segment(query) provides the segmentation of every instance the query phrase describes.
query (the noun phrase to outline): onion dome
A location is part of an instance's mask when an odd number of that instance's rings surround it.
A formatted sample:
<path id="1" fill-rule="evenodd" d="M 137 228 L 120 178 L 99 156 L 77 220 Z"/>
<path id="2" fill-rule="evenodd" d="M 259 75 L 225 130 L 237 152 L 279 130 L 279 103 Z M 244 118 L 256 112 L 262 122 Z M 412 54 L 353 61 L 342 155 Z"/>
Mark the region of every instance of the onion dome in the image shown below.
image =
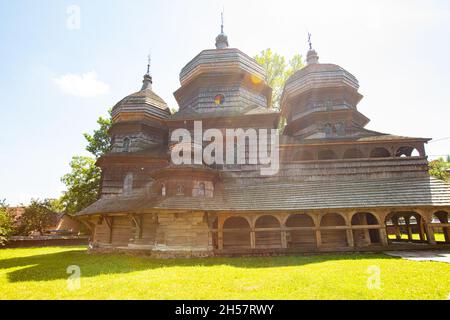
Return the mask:
<path id="1" fill-rule="evenodd" d="M 127 96 L 120 101 L 113 107 L 112 112 L 113 123 L 117 122 L 143 120 L 147 118 L 167 118 L 170 114 L 170 110 L 165 101 L 152 91 L 152 78 L 150 74 L 146 73 L 143 79 L 143 84 L 140 91 L 139 91 Z"/>
<path id="2" fill-rule="evenodd" d="M 223 23 L 222 21 L 221 32 L 216 38 L 215 49 L 203 50 L 186 65 L 180 72 L 180 79 L 181 87 L 174 94 L 181 111 L 191 110 L 195 112 L 214 114 L 220 114 L 232 111 L 238 115 L 249 106 L 266 109 L 271 102 L 272 90 L 266 83 L 266 73 L 263 67 L 252 58 L 236 48 L 229 48 L 228 39 L 223 30 Z"/>
<path id="3" fill-rule="evenodd" d="M 147 68 L 147 73 L 144 75 L 141 90 L 125 97 L 114 106 L 112 110 L 112 125 L 109 132 L 112 140 L 112 153 L 124 153 L 149 152 L 155 148 L 155 146 L 165 144 L 167 140 L 167 126 L 164 121 L 170 116 L 170 110 L 165 101 L 152 91 L 152 78 L 150 74 L 150 61 Z"/>
<path id="4" fill-rule="evenodd" d="M 228 38 L 223 29 L 223 14 L 222 12 L 222 17 L 221 32 L 216 38 L 216 42 L 215 44 L 217 49 L 224 49 L 229 47 Z"/>
<path id="5" fill-rule="evenodd" d="M 318 138 L 330 136 L 328 127 L 339 128 L 332 131 L 335 136 L 345 136 L 350 132 L 354 133 L 357 128 L 364 127 L 370 120 L 357 111 L 357 105 L 363 96 L 358 92 L 359 84 L 355 76 L 343 68 L 335 64 L 319 63 L 319 56 L 310 43 L 310 48 L 307 54 L 307 65 L 293 74 L 286 82 L 281 99 L 281 113 L 287 119 L 286 134 Z"/>

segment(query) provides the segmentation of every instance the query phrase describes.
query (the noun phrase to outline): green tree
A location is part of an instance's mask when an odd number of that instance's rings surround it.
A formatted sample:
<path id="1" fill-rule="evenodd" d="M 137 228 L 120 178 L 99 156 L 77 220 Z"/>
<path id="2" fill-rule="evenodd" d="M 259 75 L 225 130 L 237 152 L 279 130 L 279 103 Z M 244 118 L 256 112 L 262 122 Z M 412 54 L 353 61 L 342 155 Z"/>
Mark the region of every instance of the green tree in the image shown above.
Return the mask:
<path id="1" fill-rule="evenodd" d="M 59 199 L 59 203 L 52 202 L 52 205 L 62 209 L 65 213 L 74 214 L 80 211 L 97 200 L 99 194 L 101 177 L 101 169 L 95 165 L 95 158 L 77 156 L 72 158 L 70 165 L 71 168 L 71 172 L 63 176 L 60 180 L 67 186 L 67 191 L 63 192 L 63 196 Z"/>
<path id="2" fill-rule="evenodd" d="M 41 234 L 43 234 L 46 228 L 50 226 L 54 223 L 56 217 L 56 213 L 52 210 L 52 200 L 48 199 L 41 200 L 37 199 L 32 199 L 30 205 L 26 207 L 24 212 L 21 217 L 22 223 L 24 229 L 22 232 L 28 235 L 30 232 L 37 231 Z"/>
<path id="3" fill-rule="evenodd" d="M 5 243 L 13 232 L 14 226 L 14 222 L 11 216 L 8 212 L 8 205 L 6 204 L 6 200 L 0 200 L 0 246 L 4 245 Z"/>
<path id="4" fill-rule="evenodd" d="M 273 89 L 272 96 L 272 103 L 270 107 L 275 109 L 279 109 L 281 96 L 285 83 L 291 75 L 304 66 L 301 55 L 297 54 L 292 57 L 286 64 L 286 58 L 274 52 L 269 47 L 268 49 L 261 51 L 262 52 L 253 58 L 265 69 L 267 77 L 266 80 L 268 85 Z"/>
<path id="5" fill-rule="evenodd" d="M 88 142 L 86 149 L 88 151 L 92 154 L 97 158 L 110 151 L 111 147 L 111 140 L 109 134 L 109 130 L 111 127 L 112 120 L 111 119 L 111 115 L 112 109 L 108 109 L 109 117 L 107 118 L 99 117 L 97 121 L 99 127 L 96 131 L 95 129 L 93 134 L 84 133 L 84 136 Z"/>
<path id="6" fill-rule="evenodd" d="M 111 140 L 109 134 L 112 122 L 111 117 L 112 110 L 108 109 L 109 117 L 107 118 L 99 117 L 97 122 L 99 126 L 92 134 L 84 133 L 87 143 L 86 150 L 92 154 L 95 158 L 78 156 L 73 157 L 70 164 L 71 172 L 63 176 L 61 180 L 66 186 L 67 190 L 63 192 L 62 198 L 52 202 L 53 207 L 58 210 L 70 214 L 74 214 L 88 206 L 97 200 L 99 194 L 101 179 L 101 169 L 95 166 L 96 160 L 111 150 Z"/>
<path id="7" fill-rule="evenodd" d="M 429 174 L 434 177 L 441 180 L 445 181 L 449 181 L 450 179 L 447 169 L 450 167 L 448 162 L 445 162 L 443 158 L 439 158 L 437 159 L 429 162 Z"/>

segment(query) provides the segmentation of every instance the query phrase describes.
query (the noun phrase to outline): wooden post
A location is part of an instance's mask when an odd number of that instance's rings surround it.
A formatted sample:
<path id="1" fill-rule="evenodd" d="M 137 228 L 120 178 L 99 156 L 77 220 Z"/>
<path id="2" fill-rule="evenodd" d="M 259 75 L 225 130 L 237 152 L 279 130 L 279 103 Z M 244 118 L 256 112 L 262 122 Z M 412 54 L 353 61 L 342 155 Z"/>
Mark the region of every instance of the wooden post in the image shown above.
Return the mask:
<path id="1" fill-rule="evenodd" d="M 408 240 L 411 241 L 413 240 L 412 232 L 409 218 L 411 217 L 406 218 L 408 219 L 405 218 L 406 226 L 407 228 Z"/>
<path id="2" fill-rule="evenodd" d="M 429 245 L 430 244 L 436 244 L 434 233 L 434 231 L 432 227 L 433 226 L 431 226 L 427 224 L 426 225 L 427 237 Z"/>
<path id="3" fill-rule="evenodd" d="M 383 246 L 387 246 L 389 245 L 388 240 L 388 238 L 386 228 L 381 228 L 380 227 L 379 232 L 380 241 Z"/>
<path id="4" fill-rule="evenodd" d="M 281 240 L 282 248 L 287 248 L 287 238 L 286 231 L 282 230 L 284 231 L 281 231 Z"/>
<path id="5" fill-rule="evenodd" d="M 396 240 L 401 240 L 401 235 L 400 228 L 398 222 L 398 217 L 393 216 L 392 219 L 391 219 L 394 226 L 394 230 L 396 238 Z"/>
<path id="6" fill-rule="evenodd" d="M 316 244 L 317 248 L 320 248 L 322 246 L 321 233 L 319 229 L 317 229 L 315 230 Z"/>
<path id="7" fill-rule="evenodd" d="M 109 230 L 109 238 L 108 243 L 112 244 L 112 240 L 113 224 L 114 218 L 112 217 L 105 216 L 104 219 L 108 226 Z"/>
<path id="8" fill-rule="evenodd" d="M 418 225 L 419 235 L 421 241 L 425 241 L 425 236 L 424 223 L 422 218 L 420 217 L 416 217 Z"/>
<path id="9" fill-rule="evenodd" d="M 223 216 L 219 214 L 218 217 L 218 248 L 219 250 L 223 250 L 223 227 L 224 221 Z"/>
<path id="10" fill-rule="evenodd" d="M 347 243 L 349 247 L 354 247 L 354 241 L 353 232 L 350 226 L 349 229 L 346 230 L 347 239 Z"/>
<path id="11" fill-rule="evenodd" d="M 250 230 L 250 240 L 251 248 L 254 249 L 256 248 L 256 237 L 254 227 L 252 226 Z"/>

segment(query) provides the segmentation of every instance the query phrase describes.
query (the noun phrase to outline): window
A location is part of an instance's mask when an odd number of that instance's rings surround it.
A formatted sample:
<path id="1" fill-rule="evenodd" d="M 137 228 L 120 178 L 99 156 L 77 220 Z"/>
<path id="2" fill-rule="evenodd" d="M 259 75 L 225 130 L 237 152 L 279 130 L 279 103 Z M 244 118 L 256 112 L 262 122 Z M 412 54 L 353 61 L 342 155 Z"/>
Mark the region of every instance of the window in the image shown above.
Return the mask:
<path id="1" fill-rule="evenodd" d="M 129 152 L 130 143 L 130 139 L 127 137 L 123 139 L 123 152 Z"/>
<path id="2" fill-rule="evenodd" d="M 339 122 L 335 124 L 335 130 L 337 135 L 340 136 L 344 136 L 345 134 L 345 128 L 343 123 L 341 122 Z"/>
<path id="3" fill-rule="evenodd" d="M 199 184 L 198 195 L 201 196 L 205 196 L 205 183 L 201 183 Z"/>
<path id="4" fill-rule="evenodd" d="M 133 183 L 133 175 L 132 173 L 128 173 L 125 177 L 124 179 L 123 190 L 123 194 L 126 195 L 131 195 L 132 191 Z"/>
<path id="5" fill-rule="evenodd" d="M 225 102 L 225 98 L 223 94 L 217 94 L 214 98 L 214 102 L 216 106 L 221 106 Z"/>
<path id="6" fill-rule="evenodd" d="M 183 187 L 182 185 L 178 185 L 177 188 L 177 195 L 181 195 L 185 194 L 183 192 Z"/>
<path id="7" fill-rule="evenodd" d="M 332 136 L 332 125 L 330 123 L 326 123 L 328 124 L 325 124 L 324 128 L 325 136 L 328 137 Z"/>
<path id="8" fill-rule="evenodd" d="M 161 194 L 162 196 L 166 196 L 166 188 L 165 184 L 162 184 L 161 187 Z"/>

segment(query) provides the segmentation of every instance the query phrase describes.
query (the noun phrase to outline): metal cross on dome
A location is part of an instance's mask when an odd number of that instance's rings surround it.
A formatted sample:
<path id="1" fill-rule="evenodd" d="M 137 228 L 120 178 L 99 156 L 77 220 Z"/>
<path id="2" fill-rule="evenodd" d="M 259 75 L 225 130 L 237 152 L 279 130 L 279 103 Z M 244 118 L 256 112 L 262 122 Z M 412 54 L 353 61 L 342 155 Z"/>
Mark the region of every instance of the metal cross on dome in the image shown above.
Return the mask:
<path id="1" fill-rule="evenodd" d="M 148 54 L 148 59 L 147 70 L 147 74 L 150 75 L 151 58 L 151 56 L 152 55 Z"/>

